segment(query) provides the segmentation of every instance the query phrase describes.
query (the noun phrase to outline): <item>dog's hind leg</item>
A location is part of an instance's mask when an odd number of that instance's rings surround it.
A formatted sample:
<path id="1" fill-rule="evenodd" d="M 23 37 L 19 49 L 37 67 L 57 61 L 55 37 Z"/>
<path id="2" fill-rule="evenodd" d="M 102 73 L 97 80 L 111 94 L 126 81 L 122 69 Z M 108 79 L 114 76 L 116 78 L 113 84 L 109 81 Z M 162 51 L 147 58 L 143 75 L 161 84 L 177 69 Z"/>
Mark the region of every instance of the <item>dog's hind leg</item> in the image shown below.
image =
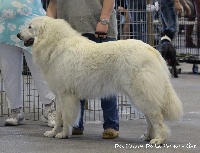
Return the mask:
<path id="1" fill-rule="evenodd" d="M 147 131 L 143 134 L 145 135 L 143 135 L 139 138 L 144 141 L 150 141 L 152 138 L 152 136 L 154 132 L 154 130 L 150 121 L 146 115 L 145 117 L 147 125 Z"/>
<path id="2" fill-rule="evenodd" d="M 162 111 L 156 108 L 158 110 L 154 111 L 152 109 L 151 113 L 150 111 L 146 112 L 148 113 L 146 114 L 149 119 L 150 123 L 151 121 L 152 127 L 150 135 L 151 140 L 150 143 L 152 144 L 159 145 L 163 144 L 166 139 L 168 135 L 168 128 L 166 124 L 164 122 L 163 116 L 161 112 Z"/>
<path id="3" fill-rule="evenodd" d="M 145 93 L 140 92 L 138 88 L 137 92 L 136 92 L 131 95 L 132 94 L 128 94 L 128 95 L 133 103 L 134 101 L 134 106 L 141 111 L 145 115 L 147 123 L 148 126 L 147 131 L 142 137 L 143 140 L 150 140 L 150 143 L 158 145 L 163 144 L 163 143 L 167 137 L 168 133 L 168 129 L 166 125 L 165 126 L 164 121 L 161 109 L 160 107 L 155 105 L 155 102 L 153 102 L 154 98 L 151 99 L 153 100 L 148 100 L 148 99 L 145 95 Z"/>
<path id="4" fill-rule="evenodd" d="M 172 66 L 174 78 L 178 78 L 177 69 L 174 63 Z"/>
<path id="5" fill-rule="evenodd" d="M 69 138 L 72 134 L 72 127 L 76 125 L 77 125 L 80 115 L 80 102 L 74 94 L 70 94 L 66 95 L 66 93 L 61 95 L 61 109 L 63 124 L 63 131 L 59 133 L 54 137 L 59 138 Z"/>
<path id="6" fill-rule="evenodd" d="M 53 129 L 51 130 L 53 131 L 47 131 L 43 134 L 47 137 L 55 137 L 57 133 L 58 134 L 61 130 L 63 122 L 62 124 L 63 121 L 62 120 L 61 108 L 61 104 L 59 103 L 61 103 L 58 96 L 57 98 L 56 96 L 56 116 L 55 125 Z"/>
<path id="7" fill-rule="evenodd" d="M 146 133 L 142 136 L 141 135 L 141 139 L 146 141 L 150 141 L 151 144 L 159 145 L 163 144 L 166 139 L 168 135 L 168 128 L 164 122 L 163 116 L 160 108 L 158 107 L 151 108 L 151 107 L 147 109 L 142 109 L 144 108 L 136 107 L 139 109 L 144 113 L 146 119 L 147 125 L 147 129 Z M 148 101 L 147 102 L 148 104 Z"/>
<path id="8" fill-rule="evenodd" d="M 171 60 L 170 58 L 171 62 L 171 65 L 174 72 L 174 74 L 173 72 L 174 78 L 178 78 L 176 64 L 177 66 L 176 52 L 175 48 L 173 46 L 173 52 L 171 54 Z"/>

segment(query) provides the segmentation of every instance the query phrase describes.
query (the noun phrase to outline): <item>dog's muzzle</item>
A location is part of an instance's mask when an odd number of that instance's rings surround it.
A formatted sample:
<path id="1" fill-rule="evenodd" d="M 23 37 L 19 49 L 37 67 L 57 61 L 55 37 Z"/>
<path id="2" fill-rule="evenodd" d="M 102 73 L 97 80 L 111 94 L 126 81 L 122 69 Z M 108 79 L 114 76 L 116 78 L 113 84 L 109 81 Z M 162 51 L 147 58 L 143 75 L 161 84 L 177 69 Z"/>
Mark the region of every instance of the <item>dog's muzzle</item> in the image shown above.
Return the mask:
<path id="1" fill-rule="evenodd" d="M 24 46 L 28 47 L 33 45 L 34 44 L 34 40 L 35 39 L 31 38 L 25 41 L 24 42 Z M 20 40 L 23 40 L 20 33 L 18 33 L 17 36 Z"/>

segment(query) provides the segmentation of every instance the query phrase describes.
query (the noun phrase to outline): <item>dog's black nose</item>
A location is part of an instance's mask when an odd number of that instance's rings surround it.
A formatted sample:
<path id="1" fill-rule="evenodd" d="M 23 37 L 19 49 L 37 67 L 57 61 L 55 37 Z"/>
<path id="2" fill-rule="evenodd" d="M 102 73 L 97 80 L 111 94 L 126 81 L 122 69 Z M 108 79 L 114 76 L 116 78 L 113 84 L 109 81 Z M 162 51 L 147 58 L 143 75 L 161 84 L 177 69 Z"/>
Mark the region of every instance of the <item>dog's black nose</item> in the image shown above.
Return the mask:
<path id="1" fill-rule="evenodd" d="M 20 33 L 18 33 L 17 36 L 20 40 Z"/>

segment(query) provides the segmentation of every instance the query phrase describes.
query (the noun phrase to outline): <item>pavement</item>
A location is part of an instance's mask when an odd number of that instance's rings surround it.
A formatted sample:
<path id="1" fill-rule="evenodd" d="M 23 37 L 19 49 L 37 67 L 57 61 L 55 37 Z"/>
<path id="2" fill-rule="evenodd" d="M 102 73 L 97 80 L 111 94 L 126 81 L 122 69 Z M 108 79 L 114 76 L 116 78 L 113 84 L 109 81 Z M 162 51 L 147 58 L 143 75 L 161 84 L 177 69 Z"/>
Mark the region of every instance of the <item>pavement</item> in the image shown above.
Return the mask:
<path id="1" fill-rule="evenodd" d="M 171 79 L 173 85 L 183 104 L 184 110 L 184 114 L 183 119 L 179 122 L 171 123 L 167 123 L 171 129 L 171 135 L 163 146 L 153 146 L 146 142 L 139 139 L 146 129 L 145 119 L 140 119 L 138 118 L 130 120 L 120 120 L 120 133 L 118 138 L 110 140 L 105 140 L 100 137 L 103 131 L 101 122 L 86 122 L 84 133 L 83 135 L 73 136 L 69 139 L 64 139 L 48 138 L 44 137 L 43 133 L 48 130 L 52 130 L 44 122 L 38 121 L 27 120 L 25 125 L 4 127 L 4 123 L 5 117 L 0 117 L 0 153 L 70 153 L 89 153 L 87 152 L 96 153 L 126 153 L 130 152 L 141 153 L 191 153 L 200 153 L 200 81 L 200 73 L 196 74 L 192 74 L 192 65 L 183 63 L 181 65 L 182 71 L 178 79 L 174 78 Z"/>

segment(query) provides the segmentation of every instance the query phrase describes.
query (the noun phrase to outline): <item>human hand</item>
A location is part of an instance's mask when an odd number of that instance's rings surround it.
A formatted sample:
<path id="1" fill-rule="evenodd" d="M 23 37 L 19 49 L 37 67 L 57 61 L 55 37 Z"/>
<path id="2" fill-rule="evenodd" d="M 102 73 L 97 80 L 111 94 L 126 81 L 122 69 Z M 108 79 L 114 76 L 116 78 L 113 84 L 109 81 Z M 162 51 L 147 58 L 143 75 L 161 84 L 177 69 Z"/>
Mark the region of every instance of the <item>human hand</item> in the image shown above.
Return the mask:
<path id="1" fill-rule="evenodd" d="M 119 12 L 123 12 L 125 9 L 123 7 L 119 6 L 118 7 L 117 11 Z"/>
<path id="2" fill-rule="evenodd" d="M 106 39 L 107 35 L 108 28 L 108 24 L 104 25 L 100 22 L 99 21 L 96 27 L 96 33 L 98 34 L 95 34 L 95 37 L 100 38 Z"/>
<path id="3" fill-rule="evenodd" d="M 174 2 L 174 4 L 175 11 L 178 15 L 182 15 L 181 14 L 183 10 L 183 7 L 179 1 L 178 1 Z"/>
<path id="4" fill-rule="evenodd" d="M 188 4 L 187 3 L 184 5 L 183 6 L 185 13 L 185 15 L 189 15 L 187 16 L 191 15 L 191 10 Z"/>

